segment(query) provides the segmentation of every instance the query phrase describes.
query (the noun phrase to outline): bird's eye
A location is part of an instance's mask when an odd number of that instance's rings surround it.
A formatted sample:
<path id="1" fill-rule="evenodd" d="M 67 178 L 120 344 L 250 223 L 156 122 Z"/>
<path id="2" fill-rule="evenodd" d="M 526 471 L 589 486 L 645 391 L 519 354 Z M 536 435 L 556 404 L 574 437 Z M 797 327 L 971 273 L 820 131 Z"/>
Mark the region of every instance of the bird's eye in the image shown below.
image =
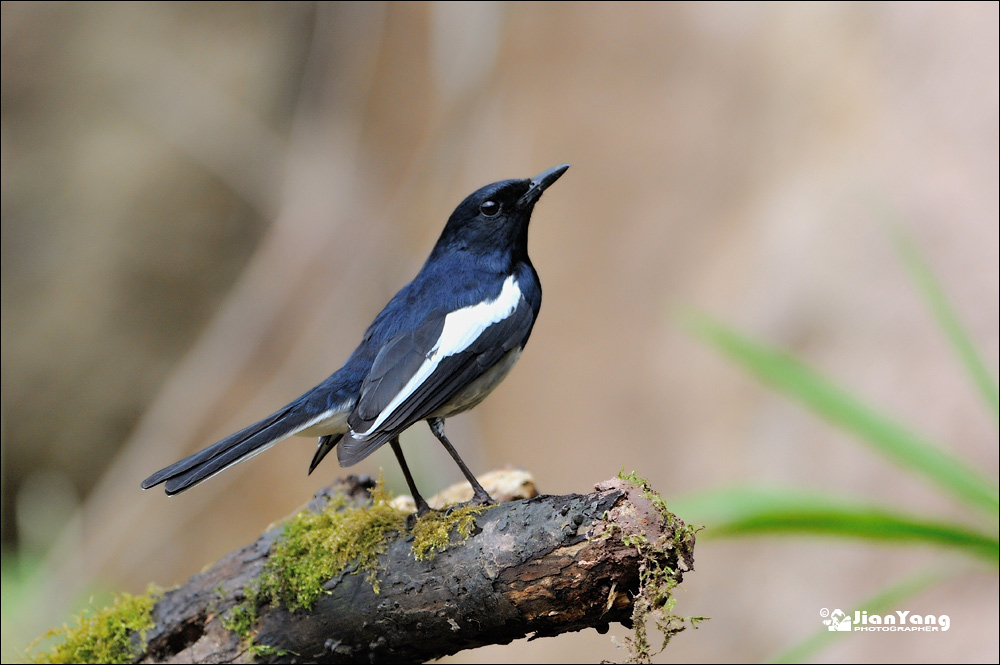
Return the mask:
<path id="1" fill-rule="evenodd" d="M 492 200 L 488 200 L 481 204 L 480 210 L 483 214 L 488 217 L 492 217 L 498 214 L 502 206 L 497 202 Z"/>

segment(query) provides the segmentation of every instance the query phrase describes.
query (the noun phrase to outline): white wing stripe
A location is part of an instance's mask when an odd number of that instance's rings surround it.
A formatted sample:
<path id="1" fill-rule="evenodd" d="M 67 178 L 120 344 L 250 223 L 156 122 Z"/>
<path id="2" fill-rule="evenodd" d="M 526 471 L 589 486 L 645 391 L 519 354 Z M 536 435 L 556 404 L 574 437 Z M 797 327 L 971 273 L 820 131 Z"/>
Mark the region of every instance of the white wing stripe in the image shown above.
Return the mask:
<path id="1" fill-rule="evenodd" d="M 498 297 L 494 300 L 484 302 L 457 310 L 447 315 L 439 339 L 427 354 L 424 362 L 403 388 L 383 410 L 369 428 L 363 432 L 350 432 L 353 438 L 362 440 L 378 429 L 385 420 L 429 377 L 433 374 L 443 359 L 461 352 L 468 348 L 488 327 L 510 316 L 517 307 L 522 295 L 515 278 L 512 274 L 505 281 Z"/>

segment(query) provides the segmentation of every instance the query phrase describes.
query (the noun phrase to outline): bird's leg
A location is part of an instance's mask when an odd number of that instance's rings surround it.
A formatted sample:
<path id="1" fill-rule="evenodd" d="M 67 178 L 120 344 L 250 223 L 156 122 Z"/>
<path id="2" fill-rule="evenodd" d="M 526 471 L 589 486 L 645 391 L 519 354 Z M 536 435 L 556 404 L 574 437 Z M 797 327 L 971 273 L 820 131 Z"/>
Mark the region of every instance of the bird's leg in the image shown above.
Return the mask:
<path id="1" fill-rule="evenodd" d="M 490 504 L 495 502 L 492 498 L 480 484 L 465 464 L 455 449 L 445 435 L 444 430 L 444 420 L 439 417 L 432 417 L 427 420 L 430 429 L 446 449 L 460 468 L 472 487 L 474 492 L 472 502 L 479 504 Z"/>
<path id="2" fill-rule="evenodd" d="M 402 470 L 412 496 L 417 507 L 417 516 L 420 517 L 430 511 L 430 507 L 418 491 L 409 469 L 404 458 L 399 441 L 398 436 L 390 440 L 390 445 Z"/>

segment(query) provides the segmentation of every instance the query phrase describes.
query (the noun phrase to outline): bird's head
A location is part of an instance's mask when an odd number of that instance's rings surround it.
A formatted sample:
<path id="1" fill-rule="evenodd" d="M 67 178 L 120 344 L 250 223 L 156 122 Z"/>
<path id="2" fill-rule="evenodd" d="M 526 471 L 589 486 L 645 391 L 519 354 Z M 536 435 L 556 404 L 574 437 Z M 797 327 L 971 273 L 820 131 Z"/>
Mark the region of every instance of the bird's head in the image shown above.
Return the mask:
<path id="1" fill-rule="evenodd" d="M 464 250 L 476 253 L 489 253 L 499 251 L 509 251 L 526 256 L 527 248 L 527 229 L 534 206 L 546 188 L 556 181 L 570 167 L 567 163 L 547 170 L 532 178 L 500 181 L 483 187 L 470 195 L 457 207 L 450 217 L 433 252 Z"/>

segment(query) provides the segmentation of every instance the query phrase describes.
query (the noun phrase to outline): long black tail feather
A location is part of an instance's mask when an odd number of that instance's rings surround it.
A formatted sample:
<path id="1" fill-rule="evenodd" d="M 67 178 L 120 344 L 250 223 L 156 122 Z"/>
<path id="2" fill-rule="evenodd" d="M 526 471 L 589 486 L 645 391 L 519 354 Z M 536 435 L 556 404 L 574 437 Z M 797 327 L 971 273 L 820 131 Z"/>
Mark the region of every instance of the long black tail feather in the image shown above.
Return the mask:
<path id="1" fill-rule="evenodd" d="M 171 495 L 182 492 L 237 463 L 250 458 L 300 430 L 315 418 L 316 414 L 307 413 L 296 404 L 292 404 L 210 446 L 151 475 L 140 484 L 143 489 L 148 489 L 164 482 L 166 494 Z"/>

